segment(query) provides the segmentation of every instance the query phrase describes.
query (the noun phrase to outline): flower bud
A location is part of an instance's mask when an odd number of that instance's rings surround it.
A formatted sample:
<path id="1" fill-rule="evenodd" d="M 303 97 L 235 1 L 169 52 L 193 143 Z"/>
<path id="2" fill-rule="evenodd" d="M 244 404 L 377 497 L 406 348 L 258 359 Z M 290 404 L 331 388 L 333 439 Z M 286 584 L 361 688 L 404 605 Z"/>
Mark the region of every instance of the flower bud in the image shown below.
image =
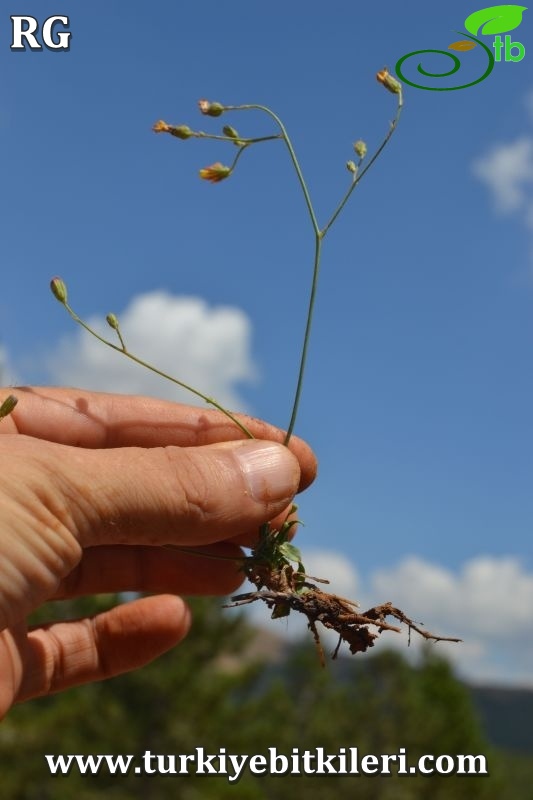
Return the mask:
<path id="1" fill-rule="evenodd" d="M 348 171 L 355 175 L 357 172 L 357 166 L 353 160 L 351 160 L 346 162 L 346 167 Z"/>
<path id="2" fill-rule="evenodd" d="M 67 303 L 67 289 L 65 284 L 63 280 L 58 277 L 54 277 L 50 283 L 50 287 L 52 292 L 57 300 L 63 304 Z"/>
<path id="3" fill-rule="evenodd" d="M 224 112 L 225 108 L 220 103 L 216 102 L 211 102 L 205 99 L 198 100 L 199 109 L 202 114 L 214 117 L 218 117 Z"/>
<path id="4" fill-rule="evenodd" d="M 106 316 L 106 320 L 109 326 L 113 329 L 118 331 L 119 327 L 119 324 L 118 319 L 115 314 L 111 313 L 110 313 Z"/>
<path id="5" fill-rule="evenodd" d="M 223 131 L 224 135 L 235 140 L 239 138 L 238 133 L 232 126 L 228 125 L 227 125 L 223 127 Z"/>
<path id="6" fill-rule="evenodd" d="M 162 120 L 159 120 L 153 125 L 152 130 L 156 133 L 161 133 L 165 132 L 180 139 L 187 139 L 194 135 L 194 132 L 186 125 L 173 126 L 168 124 Z"/>
<path id="7" fill-rule="evenodd" d="M 231 173 L 231 168 L 220 163 L 219 161 L 207 167 L 199 170 L 199 174 L 202 179 L 215 183 L 219 182 L 227 178 Z"/>
<path id="8" fill-rule="evenodd" d="M 180 125 L 178 126 L 169 126 L 168 131 L 171 135 L 175 137 L 180 139 L 185 140 L 189 138 L 193 135 L 193 131 L 186 125 Z"/>
<path id="9" fill-rule="evenodd" d="M 9 395 L 2 403 L 0 406 L 0 419 L 8 416 L 13 410 L 18 403 L 18 399 L 13 395 Z"/>
<path id="10" fill-rule="evenodd" d="M 357 140 L 353 145 L 353 149 L 359 158 L 362 159 L 366 156 L 367 152 L 367 146 L 365 142 L 361 140 Z"/>
<path id="11" fill-rule="evenodd" d="M 395 94 L 401 94 L 402 90 L 402 86 L 400 82 L 392 76 L 390 74 L 387 68 L 385 68 L 376 74 L 376 79 L 381 83 L 391 92 Z"/>
<path id="12" fill-rule="evenodd" d="M 244 146 L 244 142 L 239 139 L 239 135 L 235 128 L 231 126 L 227 125 L 223 127 L 223 133 L 226 137 L 231 138 L 236 146 Z"/>

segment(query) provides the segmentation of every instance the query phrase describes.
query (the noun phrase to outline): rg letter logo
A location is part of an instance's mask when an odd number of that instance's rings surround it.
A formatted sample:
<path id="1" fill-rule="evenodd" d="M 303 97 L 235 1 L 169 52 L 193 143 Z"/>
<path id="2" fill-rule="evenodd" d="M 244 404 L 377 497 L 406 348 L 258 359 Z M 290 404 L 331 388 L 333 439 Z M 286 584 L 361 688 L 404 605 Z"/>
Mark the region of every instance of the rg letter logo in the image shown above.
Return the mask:
<path id="1" fill-rule="evenodd" d="M 12 37 L 10 49 L 14 51 L 25 51 L 27 45 L 30 50 L 41 51 L 45 47 L 53 51 L 68 51 L 70 47 L 71 33 L 68 29 L 70 17 L 62 15 L 51 16 L 44 20 L 41 27 L 36 17 L 24 15 L 11 15 L 12 27 Z M 40 29 L 40 41 L 39 37 L 39 27 Z"/>

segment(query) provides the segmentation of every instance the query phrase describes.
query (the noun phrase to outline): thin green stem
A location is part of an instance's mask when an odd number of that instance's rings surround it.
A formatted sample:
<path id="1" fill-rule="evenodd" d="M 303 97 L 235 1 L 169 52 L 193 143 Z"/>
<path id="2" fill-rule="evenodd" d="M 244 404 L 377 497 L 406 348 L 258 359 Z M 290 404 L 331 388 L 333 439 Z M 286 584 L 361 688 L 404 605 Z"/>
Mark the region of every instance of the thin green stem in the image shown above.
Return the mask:
<path id="1" fill-rule="evenodd" d="M 284 441 L 285 445 L 289 444 L 294 428 L 298 412 L 303 383 L 315 301 L 320 263 L 322 235 L 320 229 L 307 186 L 293 146 L 284 124 L 272 110 L 265 106 L 253 104 L 238 106 L 227 106 L 226 110 L 249 110 L 253 109 L 262 111 L 271 117 L 280 128 L 283 140 L 286 145 L 300 184 L 309 214 L 315 237 L 315 254 L 312 281 L 309 302 L 297 382 L 289 424 Z"/>
<path id="2" fill-rule="evenodd" d="M 278 116 L 268 107 L 256 104 L 248 104 L 237 106 L 225 106 L 225 110 L 239 111 L 240 110 L 251 110 L 253 109 L 262 111 L 271 117 L 279 127 L 282 133 L 282 138 L 287 147 L 298 178 L 305 200 L 315 234 L 318 235 L 320 230 L 306 183 L 293 146 L 284 125 Z"/>
<path id="3" fill-rule="evenodd" d="M 284 137 L 280 134 L 275 134 L 267 136 L 254 138 L 248 138 L 240 137 L 237 139 L 221 135 L 209 134 L 202 131 L 195 131 L 190 134 L 190 138 L 198 138 L 229 142 L 235 145 L 236 144 L 249 145 L 268 141 L 279 140 Z"/>
<path id="4" fill-rule="evenodd" d="M 319 273 L 322 241 L 321 235 L 317 232 L 315 238 L 315 251 L 313 272 L 306 324 L 299 368 L 297 384 L 294 398 L 291 416 L 284 442 L 288 446 L 294 428 L 298 412 L 307 357 L 308 346 L 310 338 L 316 294 Z"/>
<path id="5" fill-rule="evenodd" d="M 325 227 L 320 231 L 314 215 L 312 216 L 313 224 L 315 228 L 315 255 L 312 282 L 303 344 L 300 362 L 297 384 L 289 426 L 285 438 L 285 444 L 289 443 L 295 424 L 298 411 L 307 357 L 307 353 L 312 323 L 319 272 L 322 241 L 327 232 L 341 212 L 348 201 L 355 187 L 377 159 L 391 138 L 398 123 L 403 105 L 403 98 L 400 90 L 398 97 L 398 104 L 395 117 L 385 138 L 363 171 L 357 176 Z M 300 181 L 305 186 L 303 176 Z M 282 127 L 285 138 L 286 133 Z"/>
<path id="6" fill-rule="evenodd" d="M 204 549 L 200 550 L 190 547 L 179 545 L 164 545 L 165 549 L 177 550 L 185 553 L 189 555 L 200 557 L 226 561 L 239 562 L 243 563 L 247 560 L 247 556 L 226 556 L 218 554 L 214 554 L 207 552 Z"/>
<path id="7" fill-rule="evenodd" d="M 390 140 L 398 124 L 403 106 L 403 97 L 402 92 L 398 92 L 398 105 L 394 119 L 390 125 L 389 130 L 381 144 L 363 170 L 355 176 L 355 179 L 344 196 L 329 220 L 322 230 L 322 237 L 324 237 L 341 212 L 348 201 L 352 193 L 361 180 L 371 167 L 380 155 Z"/>
<path id="8" fill-rule="evenodd" d="M 284 125 L 277 115 L 267 107 L 255 104 L 236 106 L 226 106 L 225 110 L 237 111 L 254 109 L 262 111 L 271 117 L 280 128 L 283 140 L 287 147 L 303 193 L 315 235 L 315 255 L 311 288 L 305 329 L 296 388 L 290 420 L 284 442 L 288 444 L 293 432 L 298 412 L 305 370 L 317 288 L 319 272 L 322 240 L 345 206 L 358 183 L 374 163 L 390 140 L 398 123 L 403 105 L 403 98 L 401 90 L 398 94 L 398 104 L 395 117 L 383 141 L 366 166 L 355 178 L 324 228 L 320 229 L 304 177 L 289 136 Z"/>
<path id="9" fill-rule="evenodd" d="M 125 356 L 139 365 L 148 369 L 167 380 L 183 388 L 202 399 L 203 401 L 217 409 L 230 419 L 248 438 L 253 439 L 255 438 L 246 426 L 241 422 L 229 411 L 222 406 L 214 399 L 209 397 L 200 391 L 166 373 L 131 353 L 124 346 L 120 347 L 99 334 L 80 318 L 73 310 L 66 301 L 62 303 L 73 320 L 87 331 L 98 340 L 109 347 Z"/>
<path id="10" fill-rule="evenodd" d="M 116 331 L 117 335 L 119 339 L 123 353 L 127 351 L 127 349 L 120 330 L 117 326 Z"/>
<path id="11" fill-rule="evenodd" d="M 248 146 L 247 144 L 243 144 L 239 149 L 236 155 L 230 168 L 232 172 L 235 168 L 239 159 L 244 151 L 246 150 Z"/>
<path id="12" fill-rule="evenodd" d="M 286 145 L 304 196 L 314 233 L 315 241 L 315 253 L 312 279 L 302 348 L 297 381 L 291 415 L 284 442 L 288 444 L 293 432 L 299 408 L 313 318 L 320 266 L 322 240 L 346 205 L 355 188 L 380 155 L 392 136 L 398 124 L 403 105 L 402 89 L 398 92 L 398 104 L 395 116 L 383 141 L 362 171 L 354 177 L 351 185 L 341 200 L 324 228 L 320 229 L 307 186 L 291 140 L 281 119 L 268 107 L 257 104 L 249 104 L 223 107 L 225 111 L 259 110 L 267 114 L 279 127 L 281 135 L 271 136 L 238 141 L 240 148 L 232 163 L 231 170 L 233 170 L 242 154 L 249 144 L 281 137 Z M 182 386 L 218 408 L 233 419 L 232 415 L 212 400 L 196 390 L 150 367 L 156 372 Z M 204 132 L 195 132 L 193 136 L 224 140 L 236 141 L 229 137 L 205 134 Z M 121 350 L 100 337 L 75 316 L 76 320 L 103 341 L 118 350 Z M 132 356 L 123 348 L 122 352 L 141 364 L 145 363 Z M 234 420 L 239 427 L 251 436 L 238 421 Z"/>

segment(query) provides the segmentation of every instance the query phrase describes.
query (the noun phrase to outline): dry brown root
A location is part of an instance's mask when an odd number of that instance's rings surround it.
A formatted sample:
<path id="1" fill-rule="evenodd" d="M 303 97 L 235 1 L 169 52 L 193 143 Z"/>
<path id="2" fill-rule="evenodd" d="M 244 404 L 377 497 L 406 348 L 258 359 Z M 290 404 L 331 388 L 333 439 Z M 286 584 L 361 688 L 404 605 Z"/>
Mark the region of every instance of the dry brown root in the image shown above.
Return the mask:
<path id="1" fill-rule="evenodd" d="M 458 638 L 435 635 L 416 624 L 399 609 L 393 606 L 390 602 L 371 608 L 363 613 L 357 611 L 357 603 L 324 591 L 306 580 L 305 577 L 286 566 L 279 570 L 255 570 L 255 575 L 248 575 L 259 588 L 254 591 L 232 597 L 231 607 L 245 605 L 261 599 L 273 612 L 272 617 L 286 616 L 293 610 L 305 615 L 319 651 L 322 663 L 324 659 L 317 627 L 318 622 L 339 635 L 339 641 L 331 657 L 336 658 L 342 641 L 347 643 L 351 653 L 364 652 L 374 645 L 374 641 L 384 631 L 401 632 L 401 627 L 387 622 L 386 618 L 391 617 L 423 637 L 428 640 L 458 642 L 463 641 Z"/>

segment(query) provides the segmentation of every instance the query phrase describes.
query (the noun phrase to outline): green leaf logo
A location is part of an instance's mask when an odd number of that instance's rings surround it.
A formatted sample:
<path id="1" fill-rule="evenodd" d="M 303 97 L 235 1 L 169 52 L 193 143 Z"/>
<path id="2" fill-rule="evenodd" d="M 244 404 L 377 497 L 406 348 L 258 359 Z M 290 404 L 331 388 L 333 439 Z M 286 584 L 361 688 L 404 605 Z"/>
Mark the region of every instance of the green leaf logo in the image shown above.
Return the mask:
<path id="1" fill-rule="evenodd" d="M 471 34 L 476 35 L 479 33 L 486 35 L 490 35 L 508 32 L 516 28 L 521 24 L 523 12 L 528 8 L 516 5 L 498 5 L 479 10 L 468 16 L 465 22 L 465 27 Z"/>

